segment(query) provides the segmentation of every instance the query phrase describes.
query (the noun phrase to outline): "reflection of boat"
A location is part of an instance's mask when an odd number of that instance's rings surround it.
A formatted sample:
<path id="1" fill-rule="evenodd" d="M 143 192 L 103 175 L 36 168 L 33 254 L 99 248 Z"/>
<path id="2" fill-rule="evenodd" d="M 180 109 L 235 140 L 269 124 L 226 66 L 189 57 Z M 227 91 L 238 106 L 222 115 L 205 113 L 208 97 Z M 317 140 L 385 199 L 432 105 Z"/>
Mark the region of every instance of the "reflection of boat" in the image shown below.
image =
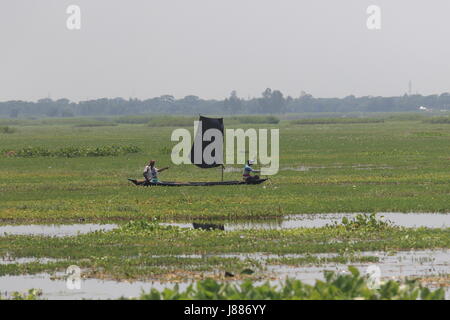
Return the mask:
<path id="1" fill-rule="evenodd" d="M 223 181 L 223 172 L 224 168 L 222 159 L 216 162 L 216 160 L 212 163 L 206 163 L 202 156 L 201 162 L 194 161 L 194 151 L 198 148 L 202 155 L 203 151 L 213 143 L 219 143 L 222 147 L 223 151 L 223 139 L 224 127 L 222 118 L 209 118 L 200 116 L 199 122 L 201 122 L 201 131 L 199 130 L 192 146 L 190 157 L 191 157 L 191 162 L 200 168 L 204 169 L 211 168 L 222 167 L 222 181 L 208 182 L 175 182 L 163 181 L 156 183 L 154 183 L 143 180 L 127 179 L 137 186 L 204 186 L 227 185 L 256 185 L 262 183 L 269 179 L 255 179 L 244 181 Z M 204 141 L 202 138 L 205 132 L 211 129 L 219 130 L 222 134 L 222 141 Z M 212 156 L 215 156 L 215 148 L 212 153 Z M 201 143 L 201 146 L 197 145 Z"/>
<path id="2" fill-rule="evenodd" d="M 195 229 L 210 230 L 225 230 L 224 227 L 224 225 L 211 224 L 197 223 L 194 222 L 193 224 L 193 228 Z"/>
<path id="3" fill-rule="evenodd" d="M 144 180 L 140 180 L 128 179 L 130 181 L 134 184 L 138 186 L 205 186 L 228 185 L 253 185 L 260 184 L 266 181 L 268 179 L 262 179 L 247 181 L 227 181 L 205 182 L 169 182 L 164 181 L 156 183 L 148 182 Z"/>

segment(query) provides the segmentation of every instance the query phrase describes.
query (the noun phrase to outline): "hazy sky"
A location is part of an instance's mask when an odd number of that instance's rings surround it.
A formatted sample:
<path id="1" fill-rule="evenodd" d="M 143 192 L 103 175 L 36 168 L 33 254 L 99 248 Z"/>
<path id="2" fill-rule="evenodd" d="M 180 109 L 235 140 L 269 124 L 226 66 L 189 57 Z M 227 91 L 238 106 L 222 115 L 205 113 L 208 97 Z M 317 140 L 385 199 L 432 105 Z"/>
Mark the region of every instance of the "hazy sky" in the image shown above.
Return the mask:
<path id="1" fill-rule="evenodd" d="M 287 95 L 298 97 L 303 90 L 317 97 L 341 97 L 351 94 L 360 95 L 403 95 L 408 89 L 408 81 L 413 80 L 413 91 L 428 94 L 450 92 L 450 0 L 175 0 L 0 0 L 0 100 L 20 99 L 35 100 L 50 95 L 54 99 L 65 97 L 75 101 L 103 97 L 130 97 L 147 98 L 171 93 L 178 98 L 192 93 L 205 98 L 223 98 L 236 89 L 241 97 L 258 96 L 266 88 L 278 89 Z M 66 9 L 71 3 L 81 7 L 81 31 L 69 31 L 66 26 Z M 367 7 L 372 4 L 379 5 L 382 11 L 382 29 L 378 31 L 367 30 Z"/>

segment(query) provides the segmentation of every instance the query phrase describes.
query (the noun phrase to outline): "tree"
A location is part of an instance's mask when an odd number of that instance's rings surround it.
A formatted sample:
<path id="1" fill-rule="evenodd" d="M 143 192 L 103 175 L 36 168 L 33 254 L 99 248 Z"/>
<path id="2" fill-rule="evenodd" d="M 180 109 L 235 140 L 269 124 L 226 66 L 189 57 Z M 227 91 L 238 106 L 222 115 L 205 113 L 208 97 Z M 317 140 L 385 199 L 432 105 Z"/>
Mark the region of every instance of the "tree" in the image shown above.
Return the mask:
<path id="1" fill-rule="evenodd" d="M 237 96 L 237 93 L 234 89 L 231 93 L 229 98 L 225 99 L 224 103 L 225 111 L 230 114 L 238 113 L 238 112 L 242 111 L 242 103 L 241 99 Z"/>
<path id="2" fill-rule="evenodd" d="M 20 112 L 21 111 L 17 108 L 13 108 L 13 110 L 12 108 L 9 114 L 10 118 L 18 118 L 18 116 Z"/>
<path id="3" fill-rule="evenodd" d="M 57 107 L 55 106 L 50 106 L 45 113 L 46 116 L 51 117 L 57 117 L 59 113 L 59 111 Z"/>
<path id="4" fill-rule="evenodd" d="M 61 117 L 74 117 L 74 113 L 68 108 L 64 109 L 61 113 Z"/>
<path id="5" fill-rule="evenodd" d="M 196 103 L 200 100 L 198 96 L 192 95 L 187 95 L 189 96 L 185 96 L 182 100 L 182 102 L 190 104 L 192 104 Z"/>
<path id="6" fill-rule="evenodd" d="M 262 94 L 262 98 L 259 99 L 260 108 L 260 112 L 265 113 L 280 113 L 284 112 L 285 104 L 286 106 L 286 101 L 281 91 L 276 90 L 272 91 L 269 87 Z"/>
<path id="7" fill-rule="evenodd" d="M 283 113 L 285 108 L 286 102 L 286 101 L 281 91 L 275 90 L 272 94 L 271 100 L 274 111 L 273 113 Z"/>
<path id="8" fill-rule="evenodd" d="M 175 99 L 174 96 L 170 95 L 161 95 L 163 96 L 159 96 L 161 97 L 159 98 L 161 102 L 165 103 L 169 103 L 170 104 L 174 103 Z"/>

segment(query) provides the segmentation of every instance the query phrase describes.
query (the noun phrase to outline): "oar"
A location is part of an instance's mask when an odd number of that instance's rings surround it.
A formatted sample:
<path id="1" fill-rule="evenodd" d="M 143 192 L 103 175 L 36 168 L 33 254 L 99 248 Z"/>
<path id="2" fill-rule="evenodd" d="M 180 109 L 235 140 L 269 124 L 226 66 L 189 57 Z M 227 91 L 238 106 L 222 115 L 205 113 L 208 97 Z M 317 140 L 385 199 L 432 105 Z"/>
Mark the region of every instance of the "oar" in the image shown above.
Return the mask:
<path id="1" fill-rule="evenodd" d="M 271 180 L 266 174 L 265 177 L 262 178 L 268 179 L 267 180 L 271 187 L 272 183 Z M 261 168 L 259 165 L 259 171 L 261 174 Z"/>

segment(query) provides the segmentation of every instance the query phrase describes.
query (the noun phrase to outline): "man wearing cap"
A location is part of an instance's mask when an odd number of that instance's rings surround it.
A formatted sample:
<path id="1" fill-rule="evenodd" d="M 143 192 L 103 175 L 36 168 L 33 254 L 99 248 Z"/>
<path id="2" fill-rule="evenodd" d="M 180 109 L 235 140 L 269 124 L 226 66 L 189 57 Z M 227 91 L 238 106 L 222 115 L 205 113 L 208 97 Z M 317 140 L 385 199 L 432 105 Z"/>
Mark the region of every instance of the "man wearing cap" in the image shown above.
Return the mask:
<path id="1" fill-rule="evenodd" d="M 257 175 L 251 175 L 252 171 L 253 173 L 257 173 L 261 172 L 258 170 L 254 170 L 251 166 L 256 162 L 253 160 L 248 160 L 244 168 L 243 175 L 243 177 L 244 181 L 249 182 L 250 182 L 254 180 L 258 180 L 261 178 Z"/>

